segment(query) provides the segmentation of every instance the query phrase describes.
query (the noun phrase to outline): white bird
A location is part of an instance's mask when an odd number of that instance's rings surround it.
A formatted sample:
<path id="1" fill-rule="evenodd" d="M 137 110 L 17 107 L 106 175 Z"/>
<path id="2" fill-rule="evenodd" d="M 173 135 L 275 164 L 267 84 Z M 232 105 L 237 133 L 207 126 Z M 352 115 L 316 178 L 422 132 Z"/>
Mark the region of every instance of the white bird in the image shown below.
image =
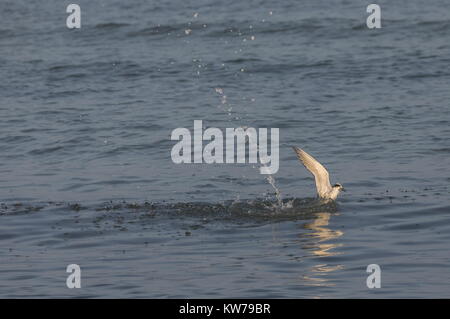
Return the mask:
<path id="1" fill-rule="evenodd" d="M 292 147 L 296 153 L 298 158 L 303 164 L 314 176 L 318 195 L 320 199 L 335 200 L 340 192 L 344 190 L 343 186 L 338 183 L 333 186 L 331 186 L 329 178 L 329 174 L 325 167 L 310 155 L 301 149 L 297 147 Z"/>

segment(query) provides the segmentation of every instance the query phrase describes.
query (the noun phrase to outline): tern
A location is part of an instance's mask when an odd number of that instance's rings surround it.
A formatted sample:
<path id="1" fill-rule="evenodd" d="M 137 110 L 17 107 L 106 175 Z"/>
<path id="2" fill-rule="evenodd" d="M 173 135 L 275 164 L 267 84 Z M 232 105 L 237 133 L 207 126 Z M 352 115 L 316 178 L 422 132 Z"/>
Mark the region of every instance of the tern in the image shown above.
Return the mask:
<path id="1" fill-rule="evenodd" d="M 336 200 L 336 199 L 340 192 L 344 190 L 343 186 L 337 182 L 335 185 L 331 186 L 329 178 L 329 174 L 323 165 L 310 155 L 303 150 L 297 147 L 292 147 L 296 153 L 298 158 L 302 163 L 314 176 L 317 190 L 318 197 L 321 199 L 330 200 Z"/>

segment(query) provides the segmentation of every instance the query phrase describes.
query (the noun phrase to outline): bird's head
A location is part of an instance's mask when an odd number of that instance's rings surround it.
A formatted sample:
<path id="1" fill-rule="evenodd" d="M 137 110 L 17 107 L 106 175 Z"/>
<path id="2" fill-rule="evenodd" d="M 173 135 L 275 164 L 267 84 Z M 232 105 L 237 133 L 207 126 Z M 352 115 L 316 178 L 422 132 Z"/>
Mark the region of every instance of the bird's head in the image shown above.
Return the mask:
<path id="1" fill-rule="evenodd" d="M 340 191 L 345 191 L 344 187 L 340 184 L 339 183 L 335 183 L 337 184 L 333 185 L 333 189 L 336 189 Z"/>

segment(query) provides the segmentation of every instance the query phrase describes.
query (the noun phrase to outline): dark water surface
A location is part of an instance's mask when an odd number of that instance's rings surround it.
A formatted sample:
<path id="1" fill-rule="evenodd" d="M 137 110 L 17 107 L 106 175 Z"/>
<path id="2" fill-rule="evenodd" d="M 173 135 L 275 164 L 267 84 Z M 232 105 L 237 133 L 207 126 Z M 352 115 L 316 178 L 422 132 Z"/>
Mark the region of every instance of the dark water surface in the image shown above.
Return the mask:
<path id="1" fill-rule="evenodd" d="M 0 7 L 0 297 L 334 297 L 450 297 L 450 89 L 450 9 L 447 1 L 380 1 L 383 29 L 370 31 L 365 25 L 367 3 L 358 1 L 213 1 L 78 1 L 82 11 L 82 29 L 69 31 L 65 25 L 67 3 L 55 0 L 39 2 L 3 0 Z M 263 127 L 280 129 L 280 171 L 273 177 L 286 207 L 279 209 L 272 187 L 254 164 L 176 165 L 171 161 L 171 130 L 180 127 L 193 128 L 193 120 L 203 120 L 205 127 Z M 334 205 L 314 202 L 314 181 L 289 148 L 294 144 L 303 147 L 327 166 L 333 182 L 341 182 L 347 190 Z M 74 262 L 82 267 L 82 289 L 67 289 L 65 267 Z M 371 290 L 366 287 L 366 266 L 375 263 L 382 267 L 382 289 Z"/>

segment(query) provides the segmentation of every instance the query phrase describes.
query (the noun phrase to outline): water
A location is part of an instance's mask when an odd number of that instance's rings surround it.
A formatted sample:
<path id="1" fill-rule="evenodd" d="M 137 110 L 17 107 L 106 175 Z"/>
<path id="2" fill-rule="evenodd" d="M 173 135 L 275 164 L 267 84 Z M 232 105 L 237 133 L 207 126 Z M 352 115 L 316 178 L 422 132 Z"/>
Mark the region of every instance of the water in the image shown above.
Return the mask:
<path id="1" fill-rule="evenodd" d="M 76 31 L 65 28 L 65 4 L 55 0 L 35 3 L 5 0 L 0 3 L 0 241 L 0 297 L 252 297 L 327 298 L 356 297 L 450 297 L 450 222 L 449 55 L 450 15 L 446 1 L 382 1 L 382 30 L 368 30 L 365 25 L 367 3 L 312 1 L 229 1 L 224 3 L 205 1 L 77 1 L 82 10 L 82 28 Z M 275 127 L 280 129 L 280 169 L 272 181 L 277 193 L 255 164 L 175 165 L 170 158 L 172 130 L 179 127 L 193 128 L 193 120 L 202 120 L 207 127 Z M 297 160 L 291 145 L 303 147 L 328 167 L 333 183 L 341 182 L 347 190 L 334 206 L 314 202 L 314 180 Z M 82 289 L 66 289 L 66 265 L 77 262 L 82 267 Z M 382 289 L 366 288 L 366 266 L 375 263 L 382 268 Z"/>

